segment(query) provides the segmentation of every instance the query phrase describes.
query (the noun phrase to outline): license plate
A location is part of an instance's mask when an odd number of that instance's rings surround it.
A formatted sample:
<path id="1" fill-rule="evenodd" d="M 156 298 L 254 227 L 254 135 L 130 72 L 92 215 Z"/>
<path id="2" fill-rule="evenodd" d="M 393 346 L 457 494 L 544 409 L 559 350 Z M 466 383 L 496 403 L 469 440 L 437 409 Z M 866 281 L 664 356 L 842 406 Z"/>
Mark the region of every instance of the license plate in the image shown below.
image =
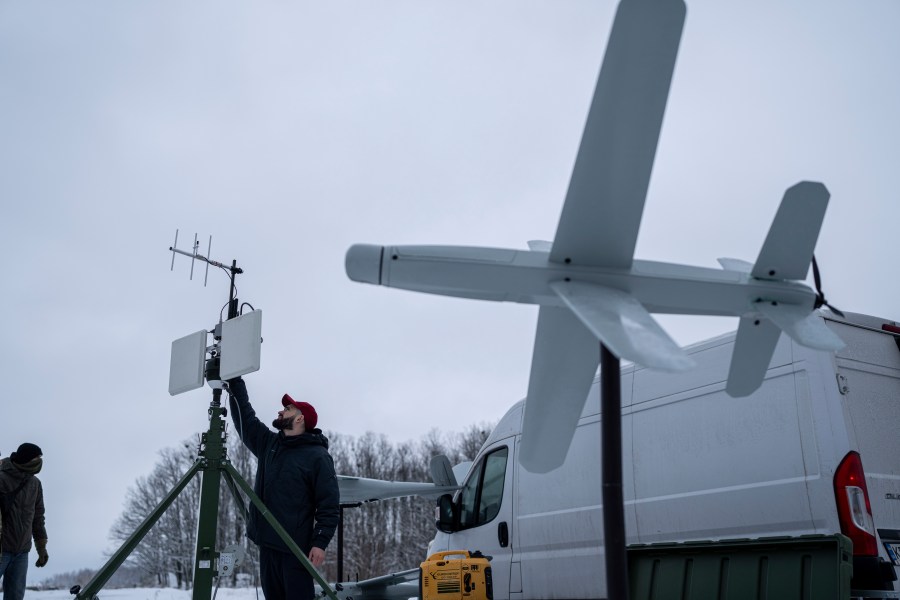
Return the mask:
<path id="1" fill-rule="evenodd" d="M 891 559 L 894 565 L 900 566 L 900 543 L 889 542 L 885 542 L 884 546 L 885 545 L 887 552 Z"/>

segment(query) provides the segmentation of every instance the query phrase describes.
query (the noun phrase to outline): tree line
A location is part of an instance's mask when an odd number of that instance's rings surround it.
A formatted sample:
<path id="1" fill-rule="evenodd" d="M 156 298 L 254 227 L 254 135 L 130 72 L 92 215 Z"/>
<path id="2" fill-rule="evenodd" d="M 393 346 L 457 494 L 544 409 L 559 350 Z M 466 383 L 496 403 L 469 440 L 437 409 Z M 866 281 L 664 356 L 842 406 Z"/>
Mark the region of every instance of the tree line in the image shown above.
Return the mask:
<path id="1" fill-rule="evenodd" d="M 434 536 L 434 498 L 407 497 L 366 503 L 342 509 L 343 533 L 343 580 L 359 580 L 416 567 L 424 560 L 428 543 Z M 473 425 L 460 433 L 442 433 L 433 429 L 417 441 L 394 443 L 382 434 L 368 433 L 358 437 L 325 431 L 337 474 L 395 481 L 430 482 L 429 464 L 433 456 L 444 453 L 453 465 L 473 459 L 489 434 L 492 425 Z M 106 587 L 131 586 L 191 588 L 201 483 L 200 477 L 194 477 L 145 536 Z M 116 549 L 123 544 L 191 468 L 198 456 L 198 440 L 190 439 L 177 446 L 164 449 L 150 474 L 139 477 L 127 492 L 123 510 L 111 528 L 110 538 Z M 258 548 L 247 539 L 244 517 L 223 479 L 220 491 L 217 530 L 217 550 L 234 545 L 242 547 L 246 556 L 242 565 L 229 577 L 218 582 L 221 587 L 258 586 Z M 234 434 L 226 440 L 228 456 L 235 469 L 252 485 L 256 469 L 256 459 Z M 44 582 L 44 587 L 68 587 L 76 583 L 84 586 L 95 573 L 87 569 L 75 573 L 61 574 Z M 337 533 L 326 554 L 326 562 L 320 570 L 327 581 L 336 581 L 338 573 Z M 250 501 L 240 492 L 245 507 Z"/>

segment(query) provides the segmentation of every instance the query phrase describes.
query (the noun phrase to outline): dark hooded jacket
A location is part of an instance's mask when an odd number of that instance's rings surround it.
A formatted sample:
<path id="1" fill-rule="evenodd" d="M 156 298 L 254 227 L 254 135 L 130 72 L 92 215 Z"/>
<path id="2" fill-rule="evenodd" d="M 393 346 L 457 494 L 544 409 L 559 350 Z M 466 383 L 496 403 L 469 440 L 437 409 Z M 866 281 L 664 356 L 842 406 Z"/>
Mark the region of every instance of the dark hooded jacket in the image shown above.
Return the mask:
<path id="1" fill-rule="evenodd" d="M 24 486 L 16 493 L 9 511 L 2 514 L 2 534 L 0 534 L 0 548 L 3 552 L 20 553 L 31 551 L 32 538 L 36 540 L 47 540 L 42 484 L 36 476 L 19 468 L 8 458 L 2 458 L 0 462 L 0 494 L 12 494 L 24 480 Z"/>
<path id="2" fill-rule="evenodd" d="M 306 555 L 313 546 L 326 549 L 338 525 L 340 495 L 332 457 L 328 452 L 328 440 L 318 428 L 296 436 L 287 436 L 282 432 L 275 433 L 259 420 L 250 404 L 246 386 L 241 378 L 230 380 L 232 420 L 243 442 L 258 459 L 254 490 L 272 514 Z M 247 536 L 258 545 L 286 552 L 288 548 L 256 508 L 251 503 Z"/>

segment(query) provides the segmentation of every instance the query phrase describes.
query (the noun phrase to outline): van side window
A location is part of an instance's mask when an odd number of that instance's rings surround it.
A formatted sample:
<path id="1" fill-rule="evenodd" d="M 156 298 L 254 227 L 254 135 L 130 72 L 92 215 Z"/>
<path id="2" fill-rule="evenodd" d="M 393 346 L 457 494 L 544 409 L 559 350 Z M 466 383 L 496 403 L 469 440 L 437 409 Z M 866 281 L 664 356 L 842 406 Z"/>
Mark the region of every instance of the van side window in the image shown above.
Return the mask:
<path id="1" fill-rule="evenodd" d="M 488 522 L 495 518 L 499 511 L 503 495 L 508 453 L 508 447 L 501 447 L 485 456 L 475 467 L 466 483 L 461 491 L 460 502 L 460 529 L 477 526 Z"/>
<path id="2" fill-rule="evenodd" d="M 460 528 L 467 528 L 475 525 L 477 494 L 478 487 L 481 480 L 484 462 L 480 460 L 472 472 L 461 491 L 460 502 Z"/>

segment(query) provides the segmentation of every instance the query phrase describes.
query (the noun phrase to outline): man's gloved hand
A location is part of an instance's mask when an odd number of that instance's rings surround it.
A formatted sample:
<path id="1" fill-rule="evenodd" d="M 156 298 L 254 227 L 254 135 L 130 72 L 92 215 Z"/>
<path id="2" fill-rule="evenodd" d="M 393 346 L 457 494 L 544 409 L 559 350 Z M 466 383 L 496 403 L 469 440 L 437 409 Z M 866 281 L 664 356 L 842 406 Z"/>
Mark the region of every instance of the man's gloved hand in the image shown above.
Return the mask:
<path id="1" fill-rule="evenodd" d="M 44 540 L 35 540 L 35 544 L 38 554 L 38 559 L 35 564 L 36 567 L 43 567 L 48 563 L 49 557 L 46 549 L 47 541 L 46 539 Z"/>

